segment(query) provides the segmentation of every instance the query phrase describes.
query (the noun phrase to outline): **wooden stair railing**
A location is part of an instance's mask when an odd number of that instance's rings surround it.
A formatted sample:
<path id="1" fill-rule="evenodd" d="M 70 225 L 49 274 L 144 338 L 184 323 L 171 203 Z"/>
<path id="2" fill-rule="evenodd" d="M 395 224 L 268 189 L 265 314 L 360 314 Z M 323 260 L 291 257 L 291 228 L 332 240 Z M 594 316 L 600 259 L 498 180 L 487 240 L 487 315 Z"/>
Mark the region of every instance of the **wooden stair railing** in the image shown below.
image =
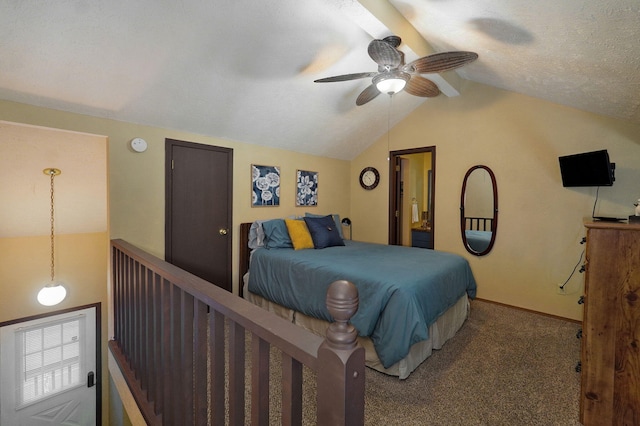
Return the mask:
<path id="1" fill-rule="evenodd" d="M 114 336 L 109 346 L 147 423 L 151 425 L 220 425 L 269 424 L 270 378 L 269 372 L 271 347 L 277 348 L 282 355 L 281 404 L 280 422 L 284 425 L 302 424 L 303 410 L 303 365 L 316 372 L 317 380 L 316 420 L 318 425 L 364 425 L 364 349 L 356 343 L 357 333 L 349 321 L 358 308 L 358 294 L 354 285 L 346 281 L 335 281 L 327 292 L 327 308 L 335 320 L 330 326 L 324 339 L 152 255 L 122 240 L 111 240 Z M 250 414 L 245 414 L 245 331 L 251 336 Z"/>

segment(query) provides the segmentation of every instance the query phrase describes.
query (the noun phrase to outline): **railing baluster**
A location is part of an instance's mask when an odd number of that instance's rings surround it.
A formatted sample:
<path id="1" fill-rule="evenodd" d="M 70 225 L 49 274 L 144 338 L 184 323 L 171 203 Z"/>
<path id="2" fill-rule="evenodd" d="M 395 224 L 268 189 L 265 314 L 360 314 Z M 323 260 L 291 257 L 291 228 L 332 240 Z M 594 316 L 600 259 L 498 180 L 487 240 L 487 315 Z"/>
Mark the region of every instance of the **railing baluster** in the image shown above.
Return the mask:
<path id="1" fill-rule="evenodd" d="M 285 426 L 298 425 L 302 424 L 302 364 L 284 352 L 282 354 L 282 425 Z"/>
<path id="2" fill-rule="evenodd" d="M 143 363 L 145 367 L 145 388 L 151 401 L 155 401 L 155 396 L 153 393 L 155 389 L 155 383 L 154 379 L 156 374 L 153 350 L 154 345 L 153 302 L 153 281 L 154 277 L 152 271 L 144 267 L 145 282 L 144 287 L 144 299 L 145 311 L 143 329 L 144 327 L 144 337 L 143 350 L 144 352 Z"/>
<path id="3" fill-rule="evenodd" d="M 140 289 L 140 303 L 141 307 L 140 324 L 140 365 L 142 370 L 141 379 L 141 386 L 145 391 L 149 391 L 149 371 L 150 367 L 148 358 L 149 338 L 148 340 L 149 330 L 148 311 L 149 307 L 148 300 L 148 283 L 147 270 L 144 265 L 140 264 L 140 278 L 141 282 Z"/>
<path id="4" fill-rule="evenodd" d="M 132 280 L 130 274 L 130 265 L 133 261 L 132 259 L 127 257 L 124 267 L 123 294 L 123 303 L 124 307 L 123 312 L 123 322 L 122 339 L 123 351 L 129 363 L 131 362 L 130 358 L 131 352 L 130 338 L 131 334 L 131 323 L 130 319 L 131 313 L 131 295 L 130 291 Z"/>
<path id="5" fill-rule="evenodd" d="M 181 350 L 180 346 L 182 343 L 180 334 L 181 328 L 181 319 L 180 315 L 181 301 L 181 289 L 171 283 L 170 291 L 171 293 L 171 318 L 170 322 L 171 332 L 171 340 L 170 347 L 171 351 L 170 362 L 171 381 L 168 385 L 172 388 L 173 397 L 169 401 L 168 411 L 171 417 L 166 419 L 167 424 L 175 425 L 182 424 L 183 413 L 181 411 L 182 386 L 183 380 L 183 373 L 180 368 L 181 364 L 180 359 Z M 176 391 L 180 396 L 176 398 Z"/>
<path id="6" fill-rule="evenodd" d="M 162 355 L 160 374 L 162 380 L 163 390 L 162 404 L 160 412 L 163 413 L 163 421 L 167 424 L 171 424 L 172 416 L 171 406 L 172 394 L 172 379 L 171 381 L 172 363 L 171 357 L 172 349 L 172 341 L 171 337 L 172 333 L 171 326 L 171 297 L 172 289 L 171 284 L 167 279 L 162 279 L 161 285 L 162 323 L 162 347 L 161 351 Z"/>
<path id="7" fill-rule="evenodd" d="M 211 399 L 212 421 L 212 425 L 223 425 L 225 422 L 225 322 L 224 317 L 219 311 L 211 310 L 209 317 L 209 352 L 211 357 L 210 364 L 210 375 L 209 382 Z"/>
<path id="8" fill-rule="evenodd" d="M 150 399 L 155 402 L 155 415 L 160 413 L 159 407 L 162 407 L 162 396 L 163 382 L 161 373 L 162 369 L 162 314 L 161 285 L 162 279 L 160 276 L 150 271 L 152 275 L 150 296 L 152 308 L 152 340 L 150 358 L 151 358 L 152 372 L 150 379 Z"/>
<path id="9" fill-rule="evenodd" d="M 132 346 L 134 355 L 133 358 L 137 370 L 136 377 L 144 384 L 141 374 L 143 366 L 142 363 L 142 325 L 141 318 L 142 314 L 141 291 L 141 266 L 139 262 L 134 262 L 134 267 L 133 272 L 134 276 L 133 289 L 133 300 L 134 308 L 132 338 L 133 338 L 133 342 Z"/>
<path id="10" fill-rule="evenodd" d="M 245 388 L 245 329 L 239 324 L 235 322 L 230 322 L 229 327 L 229 368 L 228 372 L 229 378 L 229 415 L 230 425 L 241 425 L 245 424 L 245 400 L 244 396 Z"/>
<path id="11" fill-rule="evenodd" d="M 112 247 L 111 251 L 112 257 L 112 284 L 113 308 L 113 338 L 117 340 L 121 339 L 120 327 L 122 323 L 122 319 L 120 314 L 121 306 L 122 306 L 120 294 L 120 287 L 121 281 L 120 276 L 122 269 L 120 264 L 121 252 L 116 247 Z"/>
<path id="12" fill-rule="evenodd" d="M 181 296 L 180 319 L 180 363 L 179 361 L 182 384 L 182 398 L 179 398 L 182 424 L 188 425 L 193 424 L 194 400 L 194 395 L 193 391 L 194 385 L 194 351 L 194 300 L 193 296 L 186 292 L 182 291 Z"/>
<path id="13" fill-rule="evenodd" d="M 269 424 L 269 374 L 270 344 L 253 333 L 252 338 L 252 366 L 251 417 L 252 425 L 261 426 L 265 426 Z"/>
<path id="14" fill-rule="evenodd" d="M 207 305 L 197 299 L 194 299 L 194 316 L 195 330 L 193 348 L 195 355 L 194 359 L 195 363 L 194 368 L 195 372 L 194 383 L 195 402 L 194 413 L 194 424 L 199 425 L 206 425 L 208 417 L 207 390 L 207 374 L 203 374 L 208 369 L 207 360 L 207 329 L 208 325 L 207 318 Z"/>

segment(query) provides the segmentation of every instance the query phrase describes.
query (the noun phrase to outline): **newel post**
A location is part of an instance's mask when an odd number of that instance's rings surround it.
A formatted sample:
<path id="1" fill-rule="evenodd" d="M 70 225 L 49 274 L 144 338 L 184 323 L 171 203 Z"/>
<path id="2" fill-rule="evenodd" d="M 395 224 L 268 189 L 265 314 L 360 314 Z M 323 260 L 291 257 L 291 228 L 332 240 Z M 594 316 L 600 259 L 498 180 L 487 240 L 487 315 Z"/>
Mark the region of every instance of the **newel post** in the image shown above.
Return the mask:
<path id="1" fill-rule="evenodd" d="M 344 280 L 332 282 L 327 292 L 326 303 L 329 312 L 335 321 L 328 326 L 325 340 L 318 349 L 317 408 L 317 420 L 319 425 L 364 425 L 364 399 L 365 381 L 364 348 L 357 343 L 358 331 L 348 322 L 358 309 L 358 291 L 354 284 Z"/>

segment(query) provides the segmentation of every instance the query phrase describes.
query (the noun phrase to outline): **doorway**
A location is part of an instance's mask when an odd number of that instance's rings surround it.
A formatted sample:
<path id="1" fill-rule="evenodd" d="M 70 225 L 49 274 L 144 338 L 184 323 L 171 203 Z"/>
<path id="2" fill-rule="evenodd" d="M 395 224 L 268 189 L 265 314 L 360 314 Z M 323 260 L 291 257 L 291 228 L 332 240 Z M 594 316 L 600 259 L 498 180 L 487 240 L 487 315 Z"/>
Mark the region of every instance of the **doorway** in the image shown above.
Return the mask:
<path id="1" fill-rule="evenodd" d="M 435 213 L 435 178 L 436 146 L 390 151 L 390 181 L 389 236 L 389 244 L 434 249 Z"/>
<path id="2" fill-rule="evenodd" d="M 101 424 L 101 404 L 100 329 L 99 325 L 100 303 L 40 316 L 31 317 L 0 324 L 0 418 L 0 424 L 36 426 L 70 424 L 92 425 Z"/>
<path id="3" fill-rule="evenodd" d="M 166 168 L 165 172 L 166 192 L 165 257 L 167 261 L 199 277 L 231 292 L 232 288 L 232 238 L 231 225 L 232 221 L 233 165 L 233 149 L 168 139 L 166 139 Z"/>

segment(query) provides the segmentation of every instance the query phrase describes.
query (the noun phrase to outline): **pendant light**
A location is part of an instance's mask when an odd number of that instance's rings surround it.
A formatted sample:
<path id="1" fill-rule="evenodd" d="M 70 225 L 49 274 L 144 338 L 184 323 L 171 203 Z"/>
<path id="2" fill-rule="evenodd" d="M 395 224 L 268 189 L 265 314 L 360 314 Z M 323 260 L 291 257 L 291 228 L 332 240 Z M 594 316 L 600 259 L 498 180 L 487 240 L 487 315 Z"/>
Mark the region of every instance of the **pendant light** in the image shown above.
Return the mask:
<path id="1" fill-rule="evenodd" d="M 39 303 L 45 306 L 53 306 L 58 304 L 63 301 L 66 296 L 66 290 L 62 283 L 55 281 L 55 260 L 54 227 L 54 177 L 62 173 L 59 169 L 51 168 L 43 169 L 43 174 L 50 176 L 50 232 L 50 250 L 51 256 L 50 271 L 51 281 L 40 290 L 37 296 L 37 299 Z"/>

